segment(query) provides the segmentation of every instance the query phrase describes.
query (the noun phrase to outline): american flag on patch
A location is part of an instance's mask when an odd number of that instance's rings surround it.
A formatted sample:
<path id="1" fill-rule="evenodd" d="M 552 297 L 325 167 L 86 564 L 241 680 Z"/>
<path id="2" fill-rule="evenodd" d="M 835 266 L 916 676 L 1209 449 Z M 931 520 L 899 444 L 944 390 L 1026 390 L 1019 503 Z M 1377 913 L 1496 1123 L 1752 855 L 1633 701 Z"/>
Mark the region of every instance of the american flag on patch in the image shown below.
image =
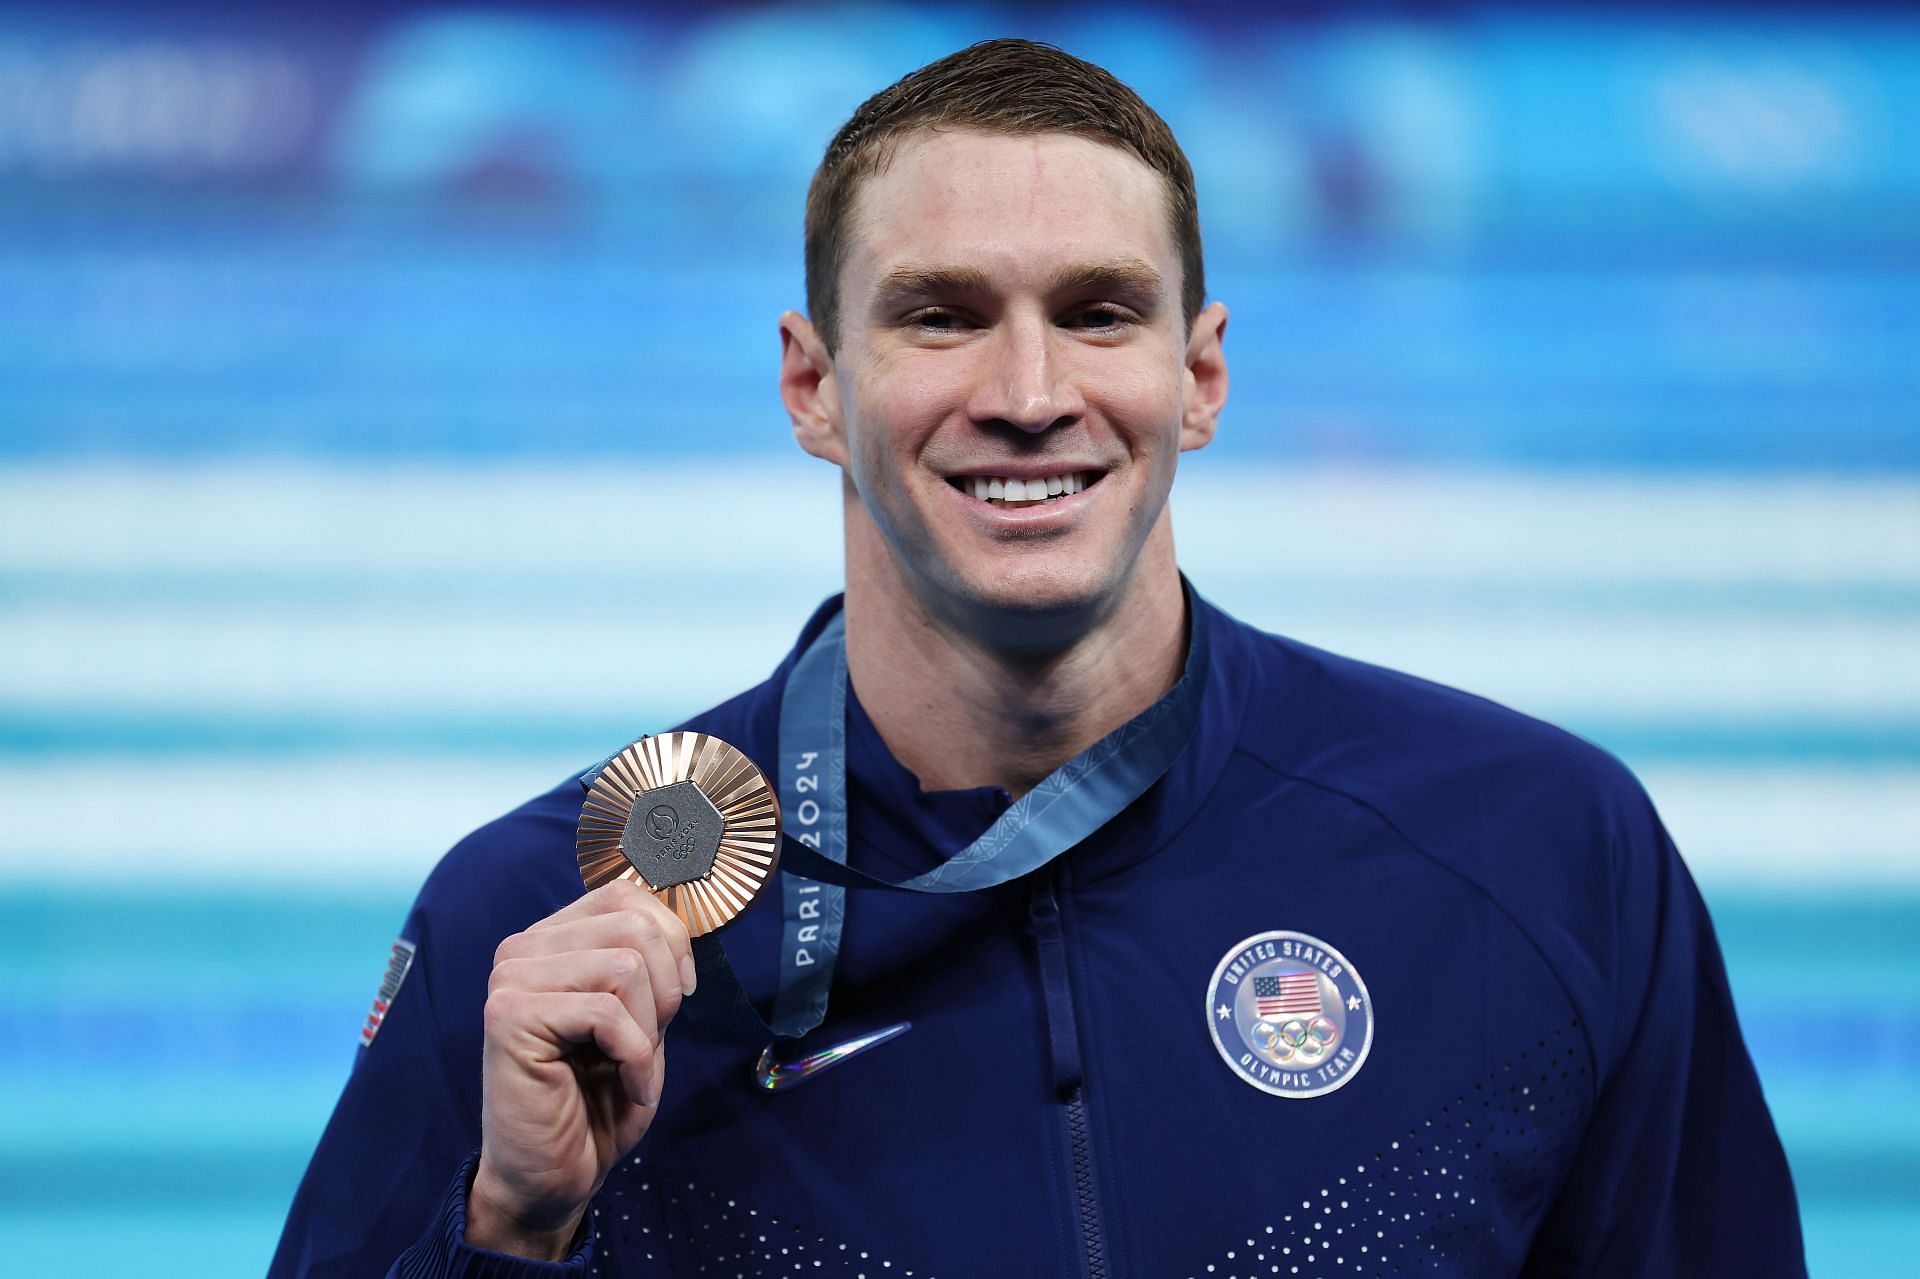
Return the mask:
<path id="1" fill-rule="evenodd" d="M 1317 975 L 1311 971 L 1255 977 L 1253 986 L 1258 1014 L 1263 1020 L 1285 1017 L 1316 1017 L 1323 1012 Z"/>

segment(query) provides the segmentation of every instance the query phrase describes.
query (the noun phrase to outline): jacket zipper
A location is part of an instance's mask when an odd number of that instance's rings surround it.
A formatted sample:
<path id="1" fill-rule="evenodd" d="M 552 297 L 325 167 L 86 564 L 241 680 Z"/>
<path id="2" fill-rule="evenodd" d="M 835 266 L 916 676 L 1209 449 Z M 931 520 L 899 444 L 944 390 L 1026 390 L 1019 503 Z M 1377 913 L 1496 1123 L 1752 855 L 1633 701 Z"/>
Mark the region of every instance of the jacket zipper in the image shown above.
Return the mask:
<path id="1" fill-rule="evenodd" d="M 1091 1133 L 1084 1097 L 1084 1080 L 1060 908 L 1051 875 L 1036 878 L 1029 912 L 1040 963 L 1053 1087 L 1065 1107 L 1066 1128 L 1074 1178 L 1074 1199 L 1088 1279 L 1109 1279 L 1107 1248 L 1094 1177 Z"/>

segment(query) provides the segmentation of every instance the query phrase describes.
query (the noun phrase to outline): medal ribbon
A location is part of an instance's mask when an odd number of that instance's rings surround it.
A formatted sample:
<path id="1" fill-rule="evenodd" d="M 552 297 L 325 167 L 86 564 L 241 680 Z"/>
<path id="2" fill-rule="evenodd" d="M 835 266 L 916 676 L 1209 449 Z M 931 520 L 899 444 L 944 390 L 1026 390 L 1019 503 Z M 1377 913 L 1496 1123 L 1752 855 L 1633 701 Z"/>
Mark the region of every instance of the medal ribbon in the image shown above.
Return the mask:
<path id="1" fill-rule="evenodd" d="M 804 1035 L 823 1022 L 842 931 L 847 888 L 936 893 L 967 892 L 990 888 L 1038 870 L 1087 838 L 1159 780 L 1185 748 L 1197 724 L 1209 665 L 1207 631 L 1188 595 L 1189 643 L 1184 674 L 1161 699 L 1063 765 L 1009 807 L 985 833 L 942 865 L 903 881 L 887 880 L 847 866 L 846 713 L 847 671 L 844 612 L 836 615 L 802 654 L 786 684 L 781 707 L 778 781 L 786 833 L 781 855 L 784 922 L 779 983 L 770 1026 L 746 997 L 715 934 L 693 940 L 704 998 L 697 995 L 686 1011 L 710 1030 L 751 1046 Z"/>

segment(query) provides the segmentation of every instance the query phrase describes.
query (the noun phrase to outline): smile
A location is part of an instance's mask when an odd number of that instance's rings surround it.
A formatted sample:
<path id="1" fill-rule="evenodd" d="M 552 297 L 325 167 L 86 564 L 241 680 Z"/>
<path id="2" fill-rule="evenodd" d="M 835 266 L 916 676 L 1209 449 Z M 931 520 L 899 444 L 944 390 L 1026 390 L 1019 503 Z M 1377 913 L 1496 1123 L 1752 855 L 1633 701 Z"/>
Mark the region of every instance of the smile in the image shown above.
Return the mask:
<path id="1" fill-rule="evenodd" d="M 1028 479 L 991 475 L 967 475 L 950 477 L 947 482 L 963 493 L 1003 509 L 1020 509 L 1052 503 L 1081 492 L 1099 480 L 1101 473 L 1096 471 L 1074 471 L 1052 476 Z"/>

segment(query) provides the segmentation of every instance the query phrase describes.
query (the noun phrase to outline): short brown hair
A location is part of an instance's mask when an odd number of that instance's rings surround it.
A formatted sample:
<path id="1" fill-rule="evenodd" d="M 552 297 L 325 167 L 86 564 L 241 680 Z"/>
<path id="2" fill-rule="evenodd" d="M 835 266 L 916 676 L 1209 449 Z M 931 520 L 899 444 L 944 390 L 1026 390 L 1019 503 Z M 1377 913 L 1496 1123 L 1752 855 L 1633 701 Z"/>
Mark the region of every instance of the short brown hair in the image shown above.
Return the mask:
<path id="1" fill-rule="evenodd" d="M 1189 329 L 1204 300 L 1204 271 L 1195 191 L 1190 165 L 1166 122 L 1133 91 L 1108 71 L 1045 43 L 1008 38 L 983 41 L 922 67 L 866 100 L 833 138 L 810 184 L 805 217 L 806 292 L 810 314 L 830 351 L 837 345 L 839 274 L 844 263 L 847 222 L 860 181 L 884 167 L 899 139 L 922 129 L 962 129 L 1021 136 L 1055 132 L 1079 136 L 1126 149 L 1163 177 L 1167 187 L 1169 220 L 1182 262 L 1182 313 Z"/>

